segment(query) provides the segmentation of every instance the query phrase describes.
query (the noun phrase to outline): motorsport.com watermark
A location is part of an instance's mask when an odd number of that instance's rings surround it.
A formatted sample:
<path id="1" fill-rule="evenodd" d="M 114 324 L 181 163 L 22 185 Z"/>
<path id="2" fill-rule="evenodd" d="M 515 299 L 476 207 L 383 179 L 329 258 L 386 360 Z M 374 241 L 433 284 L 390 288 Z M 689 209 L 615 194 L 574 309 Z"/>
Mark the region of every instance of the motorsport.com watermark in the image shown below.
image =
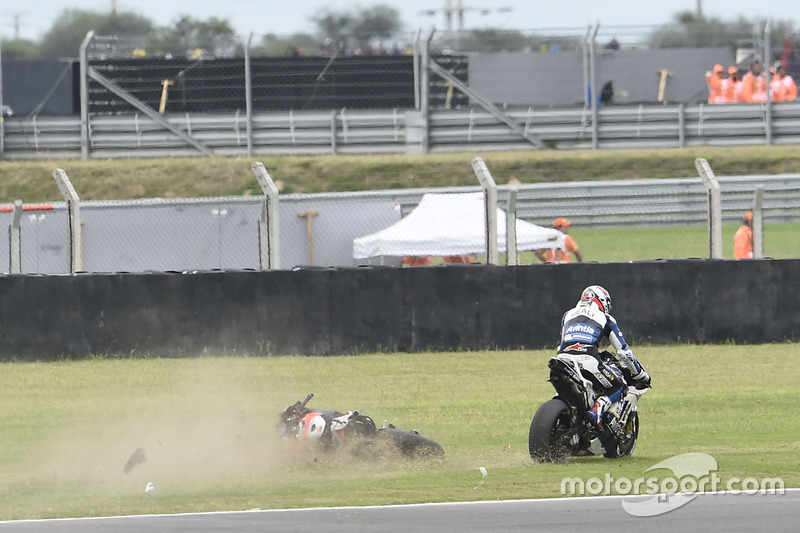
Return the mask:
<path id="1" fill-rule="evenodd" d="M 564 478 L 561 482 L 561 494 L 567 496 L 596 496 L 616 494 L 622 496 L 651 496 L 648 498 L 636 498 L 622 501 L 623 509 L 631 515 L 642 517 L 660 515 L 680 507 L 692 500 L 699 494 L 724 492 L 728 494 L 739 495 L 768 494 L 781 495 L 785 494 L 785 484 L 782 478 L 765 478 L 761 479 L 732 477 L 724 481 L 717 472 L 718 468 L 717 461 L 713 456 L 703 453 L 688 453 L 669 458 L 647 469 L 646 472 L 662 469 L 670 470 L 673 475 L 664 477 L 643 477 L 632 479 L 625 477 L 615 478 L 607 472 L 603 478 L 595 477 L 584 480 L 580 478 Z"/>

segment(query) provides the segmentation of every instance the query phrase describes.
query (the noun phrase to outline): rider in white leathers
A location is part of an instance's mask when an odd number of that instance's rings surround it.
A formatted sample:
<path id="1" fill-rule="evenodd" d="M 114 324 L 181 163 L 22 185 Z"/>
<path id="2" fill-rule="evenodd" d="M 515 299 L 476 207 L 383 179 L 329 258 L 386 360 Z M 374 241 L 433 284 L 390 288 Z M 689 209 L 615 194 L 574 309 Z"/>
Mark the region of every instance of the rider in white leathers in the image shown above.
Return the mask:
<path id="1" fill-rule="evenodd" d="M 598 397 L 588 414 L 598 428 L 602 430 L 603 416 L 609 406 L 623 397 L 627 387 L 626 376 L 638 388 L 650 388 L 650 377 L 629 348 L 611 312 L 611 297 L 607 290 L 597 284 L 585 288 L 577 305 L 565 313 L 562 319 L 561 340 L 558 353 L 573 354 L 587 354 L 597 357 L 599 368 L 612 387 L 605 386 L 605 394 Z M 626 372 L 621 372 L 613 365 L 604 364 L 598 348 L 602 345 L 610 344 L 614 348 L 617 361 Z"/>

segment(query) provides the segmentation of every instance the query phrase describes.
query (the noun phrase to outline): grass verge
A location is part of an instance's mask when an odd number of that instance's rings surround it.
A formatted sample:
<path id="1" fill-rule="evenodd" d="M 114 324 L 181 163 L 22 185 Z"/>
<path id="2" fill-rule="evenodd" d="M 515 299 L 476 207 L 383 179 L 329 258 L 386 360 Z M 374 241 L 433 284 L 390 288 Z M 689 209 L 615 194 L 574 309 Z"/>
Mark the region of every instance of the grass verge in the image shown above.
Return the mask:
<path id="1" fill-rule="evenodd" d="M 642 430 L 634 457 L 616 462 L 597 457 L 569 459 L 564 465 L 534 464 L 527 455 L 527 429 L 537 406 L 553 395 L 545 370 L 550 351 L 395 354 L 330 357 L 147 359 L 4 364 L 0 379 L 3 407 L 0 413 L 0 519 L 62 517 L 448 501 L 509 499 L 559 496 L 562 478 L 638 477 L 658 461 L 686 452 L 708 452 L 718 460 L 720 478 L 780 477 L 788 487 L 800 487 L 799 439 L 800 405 L 795 376 L 800 347 L 790 343 L 758 346 L 643 346 L 636 352 L 653 376 L 654 389 L 640 402 Z M 343 410 L 358 408 L 380 423 L 385 419 L 404 429 L 415 429 L 445 446 L 446 460 L 432 463 L 405 462 L 392 457 L 364 462 L 342 454 L 322 454 L 276 438 L 274 431 L 278 411 L 310 392 L 316 393 L 312 405 Z M 148 459 L 125 475 L 122 468 L 138 447 L 144 448 Z M 478 489 L 480 465 L 488 469 L 489 477 Z M 156 489 L 147 495 L 143 488 L 151 481 Z"/>
<path id="2" fill-rule="evenodd" d="M 613 151 L 529 151 L 412 155 L 268 156 L 217 158 L 78 160 L 0 161 L 0 199 L 6 203 L 19 199 L 27 203 L 62 200 L 52 176 L 52 169 L 65 169 L 83 200 L 198 197 L 261 194 L 250 168 L 252 160 L 262 161 L 284 193 L 327 192 L 478 185 L 469 161 L 476 155 L 483 157 L 498 184 L 504 184 L 513 178 L 525 183 L 642 178 L 696 177 L 695 157 L 706 157 L 718 176 L 800 172 L 800 154 L 794 146 L 755 146 L 751 147 L 706 147 L 678 149 Z"/>

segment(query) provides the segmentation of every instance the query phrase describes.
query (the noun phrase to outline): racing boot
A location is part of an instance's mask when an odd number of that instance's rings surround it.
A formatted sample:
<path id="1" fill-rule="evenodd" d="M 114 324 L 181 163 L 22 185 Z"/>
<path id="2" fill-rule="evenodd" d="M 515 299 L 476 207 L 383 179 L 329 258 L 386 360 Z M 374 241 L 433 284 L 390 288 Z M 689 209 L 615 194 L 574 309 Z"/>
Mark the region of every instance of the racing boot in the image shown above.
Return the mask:
<path id="1" fill-rule="evenodd" d="M 610 400 L 607 396 L 599 396 L 594 405 L 587 413 L 589 419 L 601 432 L 603 425 L 603 417 L 612 402 Z"/>

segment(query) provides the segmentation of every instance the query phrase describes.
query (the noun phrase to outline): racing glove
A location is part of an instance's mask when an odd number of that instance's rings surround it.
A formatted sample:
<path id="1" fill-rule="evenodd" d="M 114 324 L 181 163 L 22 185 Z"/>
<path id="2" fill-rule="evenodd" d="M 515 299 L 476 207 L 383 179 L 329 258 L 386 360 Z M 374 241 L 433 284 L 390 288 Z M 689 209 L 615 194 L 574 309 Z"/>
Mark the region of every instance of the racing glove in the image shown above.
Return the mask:
<path id="1" fill-rule="evenodd" d="M 636 374 L 643 370 L 641 366 L 638 362 L 633 353 L 628 347 L 617 354 L 621 364 L 631 372 L 631 374 Z"/>
<path id="2" fill-rule="evenodd" d="M 642 368 L 639 373 L 631 377 L 637 388 L 642 389 L 651 388 L 651 379 L 648 373 Z"/>
<path id="3" fill-rule="evenodd" d="M 620 354 L 620 358 L 622 362 L 630 372 L 633 383 L 638 388 L 650 388 L 651 384 L 651 379 L 649 375 L 636 358 L 630 349 L 625 349 Z"/>

